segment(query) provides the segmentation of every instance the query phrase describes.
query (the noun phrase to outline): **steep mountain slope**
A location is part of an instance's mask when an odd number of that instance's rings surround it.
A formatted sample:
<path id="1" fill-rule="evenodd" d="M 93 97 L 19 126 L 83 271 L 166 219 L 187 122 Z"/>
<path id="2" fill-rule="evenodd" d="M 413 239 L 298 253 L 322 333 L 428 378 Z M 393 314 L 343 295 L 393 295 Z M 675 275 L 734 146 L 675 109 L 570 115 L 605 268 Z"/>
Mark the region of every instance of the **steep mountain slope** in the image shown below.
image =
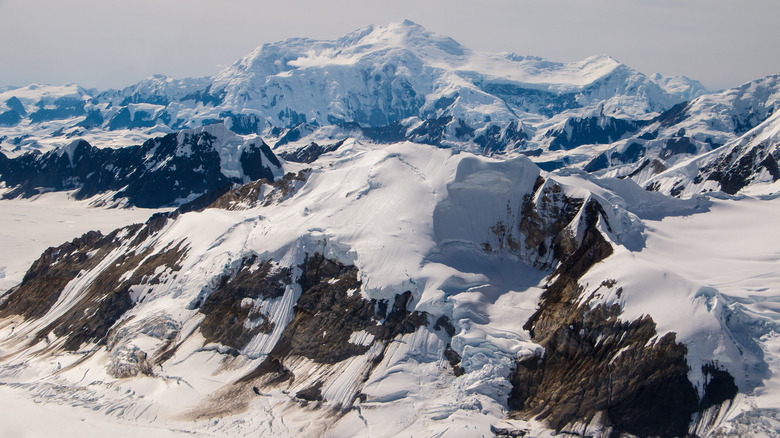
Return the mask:
<path id="1" fill-rule="evenodd" d="M 684 162 L 652 177 L 646 182 L 647 188 L 676 196 L 685 196 L 710 191 L 722 191 L 728 194 L 751 192 L 755 194 L 776 192 L 777 188 L 776 182 L 780 179 L 780 167 L 777 163 L 780 159 L 780 109 L 772 116 L 737 139 L 722 147 Z"/>
<path id="2" fill-rule="evenodd" d="M 106 235 L 94 232 L 46 252 L 0 304 L 3 381 L 39 395 L 55 384 L 64 389 L 52 396 L 79 399 L 95 410 L 141 421 L 158 420 L 179 429 L 237 434 L 361 436 L 375 429 L 388 436 L 403 433 L 457 435 L 471 427 L 475 434 L 559 431 L 675 436 L 689 430 L 708 431 L 727 415 L 737 389 L 749 391 L 761 382 L 746 379 L 745 341 L 731 336 L 724 315 L 710 312 L 695 282 L 683 279 L 666 283 L 666 293 L 654 301 L 646 286 L 667 277 L 661 269 L 645 269 L 644 283 L 623 276 L 627 256 L 643 247 L 643 219 L 706 211 L 706 202 L 673 200 L 641 189 L 630 181 L 594 179 L 583 173 L 542 174 L 527 158 L 501 161 L 408 143 L 379 146 L 350 141 L 306 168 L 273 182 L 259 180 L 226 193 L 205 210 L 158 215 L 145 224 L 122 228 Z M 648 407 L 667 402 L 673 396 L 675 417 Z M 677 309 L 672 318 L 663 304 L 674 296 Z M 598 378 L 606 367 L 612 367 L 615 379 Z M 80 380 L 95 382 L 87 389 L 73 385 Z M 569 377 L 551 384 L 547 379 L 557 374 Z M 189 400 L 186 406 L 166 402 L 173 399 Z"/>
<path id="3" fill-rule="evenodd" d="M 30 197 L 45 191 L 74 191 L 76 200 L 102 196 L 101 202 L 151 208 L 173 205 L 178 206 L 205 193 L 219 189 L 227 190 L 231 184 L 242 183 L 263 178 L 271 181 L 282 175 L 281 163 L 266 144 L 258 136 L 247 140 L 231 132 L 223 124 L 214 124 L 199 128 L 181 131 L 146 141 L 143 145 L 114 149 L 109 148 L 99 149 L 82 140 L 76 140 L 67 146 L 42 154 L 35 152 L 9 159 L 0 153 L 0 179 L 6 187 L 5 199 L 20 196 Z"/>
<path id="4" fill-rule="evenodd" d="M 51 246 L 57 246 L 92 230 L 99 230 L 106 233 L 118 227 L 147 220 L 156 210 L 129 208 L 96 208 L 90 205 L 90 200 L 76 201 L 66 193 L 48 193 L 29 199 L 0 200 L 0 248 L 4 248 L 0 255 L 0 294 L 19 284 L 32 263 L 39 258 L 42 252 Z"/>
<path id="5" fill-rule="evenodd" d="M 677 105 L 641 127 L 636 133 L 619 141 L 591 160 L 584 168 L 590 172 L 611 168 L 603 174 L 612 175 L 625 175 L 637 172 L 632 177 L 641 185 L 645 185 L 650 174 L 636 170 L 654 161 L 656 168 L 669 167 L 699 154 L 705 153 L 736 140 L 768 119 L 780 109 L 780 75 L 774 75 L 746 83 L 738 87 L 720 92 L 701 96 L 689 102 Z"/>

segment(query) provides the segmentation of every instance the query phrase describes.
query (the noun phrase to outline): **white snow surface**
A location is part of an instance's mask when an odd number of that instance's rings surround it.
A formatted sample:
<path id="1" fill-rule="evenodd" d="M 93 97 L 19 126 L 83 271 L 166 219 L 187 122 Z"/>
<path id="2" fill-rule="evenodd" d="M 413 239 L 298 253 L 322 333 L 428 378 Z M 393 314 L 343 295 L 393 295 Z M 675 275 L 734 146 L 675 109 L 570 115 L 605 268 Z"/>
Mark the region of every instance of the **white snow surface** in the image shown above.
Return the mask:
<path id="1" fill-rule="evenodd" d="M 696 371 L 698 365 L 714 360 L 727 367 L 734 377 L 744 397 L 731 411 L 731 417 L 755 408 L 780 409 L 780 395 L 778 377 L 780 354 L 776 348 L 780 317 L 780 251 L 780 234 L 776 232 L 776 219 L 780 213 L 780 199 L 776 195 L 765 199 L 748 197 L 723 199 L 710 198 L 711 204 L 706 211 L 690 215 L 667 217 L 660 221 L 646 221 L 646 246 L 641 252 L 619 251 L 596 269 L 592 270 L 583 281 L 608 275 L 624 288 L 622 302 L 625 320 L 630 320 L 649 313 L 658 325 L 659 333 L 675 331 L 678 340 L 687 343 L 693 382 L 701 378 Z"/>
<path id="2" fill-rule="evenodd" d="M 0 382 L 5 401 L 18 391 L 47 402 L 89 408 L 89 417 L 102 412 L 113 421 L 213 436 L 461 436 L 490 435 L 490 426 L 530 428 L 537 437 L 550 435 L 540 423 L 506 420 L 509 377 L 515 358 L 540 350 L 522 326 L 536 310 L 548 270 L 527 254 L 502 248 L 489 228 L 503 222 L 511 223 L 540 172 L 525 156 L 505 161 L 411 143 L 378 145 L 352 140 L 315 162 L 309 179 L 295 194 L 277 204 L 236 211 L 211 209 L 183 214 L 143 245 L 161 249 L 182 242 L 189 248 L 178 273 L 135 291 L 141 299 L 123 318 L 135 327 L 179 326 L 182 345 L 155 375 L 116 379 L 106 373 L 116 347 L 85 346 L 80 353 L 47 355 L 43 341 L 18 354 L 13 348 L 63 312 L 82 287 L 94 280 L 97 270 L 84 273 L 70 283 L 48 314 L 39 321 L 0 323 Z M 780 212 L 780 197 L 676 200 L 645 191 L 629 180 L 600 179 L 574 171 L 545 174 L 547 186 L 558 185 L 568 196 L 599 201 L 606 213 L 598 228 L 615 247 L 615 254 L 593 268 L 583 279 L 583 300 L 605 280 L 616 279 L 616 286 L 593 301 L 621 304 L 627 321 L 648 313 L 658 324 L 659 335 L 672 331 L 688 346 L 692 381 L 701 388 L 700 365 L 714 359 L 733 374 L 743 394 L 729 415 L 753 408 L 780 408 L 776 377 L 780 364 L 776 350 L 780 255 L 773 220 Z M 451 341 L 428 326 L 393 340 L 362 390 L 366 398 L 334 423 L 325 410 L 301 408 L 290 395 L 320 380 L 327 407 L 354 400 L 356 381 L 380 352 L 373 348 L 332 368 L 301 358 L 286 364 L 297 376 L 290 391 L 271 390 L 246 398 L 247 407 L 210 419 L 189 417 L 188 413 L 212 399 L 208 397 L 257 366 L 281 333 L 258 334 L 235 359 L 219 345 L 207 344 L 196 329 L 203 317 L 191 306 L 224 272 L 250 254 L 293 268 L 314 252 L 357 266 L 366 298 L 389 299 L 409 289 L 414 310 L 449 316 L 457 332 Z M 263 302 L 279 327 L 288 323 L 299 289 L 291 286 L 280 299 Z M 130 331 L 117 345 L 154 352 L 164 339 Z M 460 356 L 465 374 L 455 378 L 442 354 L 447 341 Z M 373 341 L 364 333 L 351 333 L 349 342 L 367 346 Z M 108 267 L 125 248 L 120 247 L 100 263 Z M 18 412 L 33 412 L 23 405 Z M 489 242 L 494 251 L 482 249 Z"/>
<path id="3" fill-rule="evenodd" d="M 0 200 L 0 268 L 0 295 L 21 281 L 24 274 L 33 262 L 40 257 L 41 253 L 50 246 L 57 246 L 92 230 L 99 230 L 105 234 L 124 225 L 145 222 L 151 215 L 159 210 L 132 208 L 123 209 L 95 207 L 90 206 L 91 200 L 76 201 L 66 192 L 42 194 L 30 199 Z"/>

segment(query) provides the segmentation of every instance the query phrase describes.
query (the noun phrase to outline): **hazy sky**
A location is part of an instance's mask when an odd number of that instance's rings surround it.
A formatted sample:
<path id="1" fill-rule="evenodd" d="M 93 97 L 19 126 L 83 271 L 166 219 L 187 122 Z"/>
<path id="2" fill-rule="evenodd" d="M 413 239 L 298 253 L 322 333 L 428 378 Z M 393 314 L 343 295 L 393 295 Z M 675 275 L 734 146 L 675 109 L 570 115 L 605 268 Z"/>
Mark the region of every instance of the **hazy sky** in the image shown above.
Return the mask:
<path id="1" fill-rule="evenodd" d="M 408 18 L 435 32 L 453 37 L 465 46 L 478 50 L 507 51 L 562 61 L 579 60 L 594 54 L 608 54 L 645 73 L 681 74 L 697 79 L 711 89 L 727 88 L 770 74 L 780 73 L 780 49 L 778 45 L 780 0 L 389 0 L 273 1 L 237 0 L 0 0 L 0 85 L 25 85 L 33 82 L 55 84 L 74 82 L 87 87 L 124 87 L 156 73 L 177 77 L 212 75 L 263 43 L 294 37 L 333 39 L 367 24 L 384 24 Z"/>

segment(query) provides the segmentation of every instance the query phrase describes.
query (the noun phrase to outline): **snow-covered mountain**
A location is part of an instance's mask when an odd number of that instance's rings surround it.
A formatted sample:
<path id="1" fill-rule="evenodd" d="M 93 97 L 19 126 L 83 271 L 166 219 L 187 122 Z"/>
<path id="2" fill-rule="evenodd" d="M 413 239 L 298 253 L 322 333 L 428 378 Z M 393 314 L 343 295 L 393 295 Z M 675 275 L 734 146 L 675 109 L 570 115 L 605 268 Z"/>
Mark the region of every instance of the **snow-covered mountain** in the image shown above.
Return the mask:
<path id="1" fill-rule="evenodd" d="M 9 189 L 2 195 L 7 199 L 19 196 L 30 197 L 46 191 L 74 191 L 75 199 L 92 198 L 100 194 L 99 203 L 124 204 L 147 208 L 157 208 L 171 205 L 178 206 L 206 193 L 220 190 L 227 191 L 231 185 L 261 179 L 272 181 L 283 174 L 280 161 L 260 137 L 246 139 L 233 133 L 222 124 L 214 124 L 199 128 L 186 130 L 148 140 L 141 145 L 115 149 L 94 147 L 84 140 L 75 140 L 67 146 L 44 153 L 29 153 L 10 159 L 0 154 L 0 177 Z"/>
<path id="2" fill-rule="evenodd" d="M 645 124 L 633 134 L 617 141 L 590 161 L 584 168 L 590 171 L 610 170 L 601 173 L 612 175 L 625 175 L 637 172 L 633 177 L 641 186 L 647 182 L 647 175 L 637 177 L 639 168 L 654 161 L 657 169 L 672 167 L 679 162 L 720 147 L 736 140 L 780 111 L 780 75 L 774 75 L 746 83 L 738 87 L 720 92 L 703 95 L 691 101 L 677 105 Z"/>
<path id="3" fill-rule="evenodd" d="M 693 194 L 711 191 L 721 191 L 731 195 L 747 191 L 755 194 L 763 192 L 770 193 L 776 191 L 780 173 L 780 111 L 776 111 L 772 116 L 737 139 L 722 147 L 683 162 L 650 178 L 646 183 L 648 190 L 655 190 L 675 196 L 689 196 Z"/>
<path id="4" fill-rule="evenodd" d="M 669 283 L 665 298 L 678 297 L 676 313 L 647 305 L 647 286 L 666 277 L 661 270 L 650 270 L 640 282 L 624 268 L 614 272 L 612 259 L 643 246 L 643 217 L 658 217 L 660 205 L 670 216 L 705 211 L 707 203 L 675 200 L 643 190 L 630 181 L 594 179 L 583 173 L 545 175 L 526 157 L 502 161 L 409 143 L 380 146 L 351 141 L 314 163 L 272 183 L 263 179 L 231 190 L 201 211 L 167 213 L 105 235 L 94 232 L 45 252 L 0 305 L 3 333 L 1 374 L 36 393 L 29 378 L 49 373 L 39 384 L 74 388 L 68 397 L 93 397 L 96 411 L 118 407 L 198 432 L 209 430 L 217 418 L 229 433 L 261 432 L 265 435 L 364 435 L 366 424 L 385 429 L 384 435 L 452 432 L 475 426 L 475 435 L 504 430 L 612 431 L 637 435 L 679 436 L 690 430 L 708 431 L 729 409 L 737 390 L 761 383 L 745 376 L 756 359 L 723 327 L 725 315 L 710 312 L 695 283 Z M 648 407 L 667 402 L 675 417 Z M 84 391 L 73 386 L 79 379 L 97 382 Z M 612 376 L 609 386 L 597 379 L 607 368 Z M 187 404 L 166 404 L 172 398 L 187 400 Z"/>
<path id="5" fill-rule="evenodd" d="M 4 150 L 47 149 L 75 136 L 106 145 L 127 144 L 128 130 L 134 132 L 136 141 L 163 132 L 195 127 L 220 121 L 238 134 L 260 134 L 278 139 L 294 129 L 329 137 L 360 134 L 378 141 L 406 139 L 474 151 L 490 152 L 521 148 L 541 130 L 558 121 L 599 113 L 622 119 L 646 119 L 705 91 L 698 82 L 681 77 L 646 76 L 607 56 L 595 56 L 580 62 L 561 63 L 507 53 L 473 52 L 449 38 L 434 34 L 414 23 L 407 21 L 386 26 L 367 26 L 333 41 L 293 39 L 263 46 L 211 78 L 177 80 L 157 75 L 125 89 L 100 92 L 70 85 L 64 87 L 30 86 L 0 93 L 0 105 L 8 107 L 0 116 L 0 136 Z"/>
<path id="6" fill-rule="evenodd" d="M 771 76 L 713 94 L 686 77 L 646 76 L 605 55 L 567 64 L 504 53 L 475 52 L 408 21 L 384 26 L 367 26 L 332 42 L 299 38 L 262 46 L 213 77 L 180 79 L 155 76 L 122 90 L 88 90 L 74 85 L 9 88 L 0 94 L 0 245 L 11 246 L 6 227 L 55 244 L 34 260 L 29 251 L 0 251 L 0 410 L 8 393 L 90 410 L 91 420 L 163 430 L 163 436 L 523 436 L 780 436 L 780 393 L 778 235 L 774 221 L 780 211 L 780 76 Z M 94 212 L 97 232 L 59 222 L 61 241 L 51 238 L 50 223 L 18 210 L 28 202 L 44 209 L 54 197 Z M 124 226 L 148 211 L 132 209 L 124 220 L 113 214 L 127 207 L 151 207 L 146 223 Z"/>

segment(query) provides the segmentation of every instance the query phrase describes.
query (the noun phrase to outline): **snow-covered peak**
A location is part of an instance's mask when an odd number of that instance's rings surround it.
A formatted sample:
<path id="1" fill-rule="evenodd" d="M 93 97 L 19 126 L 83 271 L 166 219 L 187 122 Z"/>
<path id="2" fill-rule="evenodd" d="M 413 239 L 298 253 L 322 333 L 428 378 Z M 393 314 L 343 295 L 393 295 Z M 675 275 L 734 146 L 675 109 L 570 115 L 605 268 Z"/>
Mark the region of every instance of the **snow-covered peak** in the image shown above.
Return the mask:
<path id="1" fill-rule="evenodd" d="M 679 96 L 685 100 L 690 100 L 708 93 L 708 90 L 698 81 L 681 75 L 673 76 L 666 76 L 659 73 L 655 73 L 648 78 L 654 82 L 667 92 Z"/>
<path id="2" fill-rule="evenodd" d="M 120 93 L 128 102 L 135 103 L 143 103 L 166 104 L 171 101 L 184 99 L 187 96 L 206 89 L 211 81 L 209 77 L 177 79 L 163 75 L 153 75 L 131 86 L 124 88 Z"/>
<path id="3" fill-rule="evenodd" d="M 279 128 L 292 128 L 303 123 L 314 126 L 354 124 L 374 128 L 403 124 L 402 138 L 425 138 L 427 142 L 464 149 L 489 151 L 512 148 L 534 135 L 535 128 L 528 127 L 558 115 L 563 119 L 597 112 L 619 117 L 650 118 L 688 97 L 692 92 L 681 85 L 664 87 L 607 55 L 597 55 L 578 62 L 554 62 L 540 58 L 470 50 L 448 37 L 439 35 L 409 21 L 382 26 L 366 26 L 335 40 L 292 39 L 261 46 L 216 76 L 204 102 L 217 102 L 209 117 L 228 113 L 256 114 L 259 120 L 256 124 Z M 509 142 L 495 142 L 493 130 L 504 131 L 510 124 L 518 134 Z M 412 135 L 421 129 L 427 132 L 422 135 Z"/>
<path id="4" fill-rule="evenodd" d="M 404 64 L 410 57 L 443 63 L 450 66 L 463 63 L 463 56 L 468 50 L 452 39 L 429 32 L 419 25 L 408 21 L 381 26 L 370 25 L 349 33 L 336 40 L 316 40 L 304 38 L 295 38 L 260 46 L 248 55 L 215 76 L 215 89 L 222 89 L 232 81 L 256 77 L 279 75 L 294 69 L 323 68 L 330 66 L 350 66 L 358 64 L 386 64 L 391 61 L 396 64 Z"/>
<path id="5" fill-rule="evenodd" d="M 5 104 L 11 99 L 16 98 L 21 102 L 27 112 L 33 112 L 38 109 L 45 109 L 49 106 L 64 102 L 73 103 L 82 103 L 88 99 L 94 92 L 94 90 L 88 90 L 75 84 L 70 83 L 62 86 L 56 86 L 41 84 L 32 84 L 22 87 L 13 89 L 0 93 L 0 103 Z"/>
<path id="6" fill-rule="evenodd" d="M 625 66 L 608 55 L 593 56 L 581 61 L 564 63 L 550 61 L 536 57 L 525 57 L 514 54 L 472 51 L 451 38 L 434 33 L 413 22 L 407 20 L 400 23 L 392 23 L 386 26 L 367 26 L 352 32 L 334 41 L 324 41 L 298 38 L 261 46 L 232 66 L 217 74 L 215 89 L 221 89 L 220 85 L 239 78 L 246 78 L 249 72 L 259 75 L 279 75 L 295 69 L 316 68 L 325 68 L 329 66 L 380 65 L 395 64 L 394 67 L 411 62 L 417 62 L 430 67 L 471 79 L 480 77 L 507 80 L 554 91 L 572 91 L 591 84 Z"/>
<path id="7" fill-rule="evenodd" d="M 339 40 L 345 47 L 371 47 L 375 49 L 401 48 L 411 50 L 422 56 L 433 58 L 450 57 L 460 57 L 467 53 L 467 49 L 451 38 L 430 32 L 420 25 L 408 20 L 398 23 L 392 23 L 386 26 L 370 26 L 352 33 Z"/>

